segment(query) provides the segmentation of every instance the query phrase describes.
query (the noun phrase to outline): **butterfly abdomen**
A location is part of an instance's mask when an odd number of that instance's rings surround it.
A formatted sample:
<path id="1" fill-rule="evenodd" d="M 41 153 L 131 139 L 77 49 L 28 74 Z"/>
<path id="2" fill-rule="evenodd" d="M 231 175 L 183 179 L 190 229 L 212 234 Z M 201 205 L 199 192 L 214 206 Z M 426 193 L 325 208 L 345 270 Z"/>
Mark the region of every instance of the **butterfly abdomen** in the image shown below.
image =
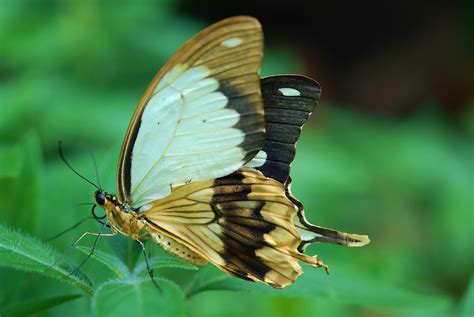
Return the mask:
<path id="1" fill-rule="evenodd" d="M 208 261 L 187 247 L 173 239 L 154 230 L 148 230 L 149 233 L 155 242 L 160 244 L 163 248 L 163 249 L 172 254 L 187 261 L 197 265 L 205 265 Z"/>

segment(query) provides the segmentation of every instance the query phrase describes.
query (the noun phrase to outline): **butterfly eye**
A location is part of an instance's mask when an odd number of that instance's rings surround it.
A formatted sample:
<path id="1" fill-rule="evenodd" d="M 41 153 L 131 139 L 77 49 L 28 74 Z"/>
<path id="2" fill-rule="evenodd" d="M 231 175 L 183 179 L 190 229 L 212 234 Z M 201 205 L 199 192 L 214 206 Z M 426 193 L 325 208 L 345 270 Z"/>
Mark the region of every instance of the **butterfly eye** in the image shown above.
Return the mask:
<path id="1" fill-rule="evenodd" d="M 97 192 L 95 196 L 95 197 L 97 204 L 101 206 L 105 204 L 105 195 L 103 193 L 99 192 Z"/>

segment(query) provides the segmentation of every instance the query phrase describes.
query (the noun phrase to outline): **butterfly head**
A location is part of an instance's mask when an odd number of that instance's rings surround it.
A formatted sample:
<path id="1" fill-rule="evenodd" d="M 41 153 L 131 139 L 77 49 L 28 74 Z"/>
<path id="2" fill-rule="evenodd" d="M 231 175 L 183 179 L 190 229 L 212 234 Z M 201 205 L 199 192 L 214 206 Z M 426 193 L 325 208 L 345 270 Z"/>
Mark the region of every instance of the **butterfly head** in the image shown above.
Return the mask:
<path id="1" fill-rule="evenodd" d="M 106 202 L 107 197 L 107 193 L 101 190 L 99 190 L 94 193 L 95 200 L 98 206 L 104 206 Z"/>
<path id="2" fill-rule="evenodd" d="M 95 212 L 95 208 L 98 206 L 106 210 L 106 214 L 107 214 L 109 210 L 113 209 L 117 206 L 120 205 L 117 200 L 116 196 L 112 195 L 105 191 L 101 189 L 96 190 L 94 194 L 95 203 L 92 208 L 92 212 L 93 216 L 97 219 L 105 219 L 106 215 L 102 216 L 98 216 Z"/>
<path id="3" fill-rule="evenodd" d="M 112 195 L 101 189 L 95 191 L 94 194 L 95 201 L 97 206 L 104 207 L 105 209 L 105 205 L 109 202 L 110 202 L 114 205 L 117 205 L 117 200 L 116 196 Z"/>
<path id="4" fill-rule="evenodd" d="M 109 193 L 101 189 L 94 192 L 95 203 L 92 209 L 92 213 L 93 217 L 99 220 L 107 219 L 105 223 L 111 228 L 113 233 L 118 232 L 134 239 L 138 239 L 140 230 L 142 230 L 144 224 L 143 220 L 138 219 L 135 210 L 129 207 L 128 204 L 121 203 L 116 196 Z M 102 216 L 98 216 L 95 212 L 97 205 L 105 210 L 105 214 Z"/>
<path id="5" fill-rule="evenodd" d="M 94 196 L 95 202 L 94 206 L 97 207 L 97 206 L 101 207 L 107 211 L 107 210 L 112 208 L 119 207 L 120 210 L 126 213 L 130 212 L 129 211 L 129 207 L 126 205 L 119 202 L 116 196 L 109 193 L 101 189 L 98 189 L 98 190 L 94 192 Z"/>

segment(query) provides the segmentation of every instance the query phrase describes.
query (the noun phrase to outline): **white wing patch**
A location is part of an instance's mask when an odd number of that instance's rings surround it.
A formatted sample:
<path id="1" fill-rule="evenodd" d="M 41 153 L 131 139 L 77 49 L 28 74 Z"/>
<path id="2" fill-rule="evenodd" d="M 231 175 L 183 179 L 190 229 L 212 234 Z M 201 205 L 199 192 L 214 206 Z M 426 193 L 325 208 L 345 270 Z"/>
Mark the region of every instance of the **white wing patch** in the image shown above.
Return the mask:
<path id="1" fill-rule="evenodd" d="M 225 46 L 230 48 L 235 47 L 241 44 L 242 42 L 243 41 L 239 38 L 230 38 L 225 40 L 220 44 L 223 46 Z"/>
<path id="2" fill-rule="evenodd" d="M 293 88 L 279 88 L 278 90 L 285 96 L 299 96 L 301 95 L 300 91 L 297 90 Z"/>
<path id="3" fill-rule="evenodd" d="M 209 76 L 207 67 L 200 66 L 187 69 L 185 65 L 177 65 L 166 74 L 157 86 L 143 113 L 140 126 L 132 153 L 131 187 L 132 207 L 139 207 L 170 194 L 172 187 L 193 181 L 200 181 L 225 176 L 242 166 L 245 152 L 237 146 L 244 141 L 245 135 L 240 129 L 232 128 L 239 120 L 240 116 L 237 111 L 225 108 L 229 99 L 222 93 L 218 91 L 219 82 Z"/>
<path id="4" fill-rule="evenodd" d="M 265 151 L 261 150 L 260 150 L 252 160 L 248 162 L 245 166 L 252 168 L 259 167 L 265 164 L 267 158 L 267 154 Z"/>

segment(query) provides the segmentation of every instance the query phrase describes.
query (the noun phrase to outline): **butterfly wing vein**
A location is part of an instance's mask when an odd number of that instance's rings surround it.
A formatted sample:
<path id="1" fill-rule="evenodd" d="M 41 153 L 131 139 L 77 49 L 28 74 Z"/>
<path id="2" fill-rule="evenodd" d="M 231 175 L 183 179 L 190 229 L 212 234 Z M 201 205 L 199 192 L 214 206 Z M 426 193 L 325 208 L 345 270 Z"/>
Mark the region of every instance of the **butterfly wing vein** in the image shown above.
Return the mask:
<path id="1" fill-rule="evenodd" d="M 122 146 L 118 169 L 118 198 L 135 208 L 139 208 L 170 194 L 173 188 L 186 183 L 208 180 L 225 176 L 237 170 L 252 158 L 263 147 L 264 135 L 263 102 L 261 97 L 259 72 L 263 45 L 261 27 L 256 19 L 248 17 L 234 17 L 215 24 L 195 36 L 177 52 L 155 77 L 146 91 L 135 111 Z"/>
<path id="2" fill-rule="evenodd" d="M 299 234 L 292 222 L 296 212 L 294 204 L 286 197 L 285 188 L 281 183 L 267 178 L 257 171 L 249 169 L 242 169 L 237 172 L 220 179 L 184 185 L 174 190 L 172 194 L 164 199 L 156 202 L 143 214 L 154 230 L 162 232 L 195 252 L 224 271 L 248 280 L 261 281 L 276 287 L 283 287 L 292 283 L 301 273 L 298 259 L 317 266 L 318 262 L 312 257 L 300 253 L 297 249 L 301 241 Z"/>

